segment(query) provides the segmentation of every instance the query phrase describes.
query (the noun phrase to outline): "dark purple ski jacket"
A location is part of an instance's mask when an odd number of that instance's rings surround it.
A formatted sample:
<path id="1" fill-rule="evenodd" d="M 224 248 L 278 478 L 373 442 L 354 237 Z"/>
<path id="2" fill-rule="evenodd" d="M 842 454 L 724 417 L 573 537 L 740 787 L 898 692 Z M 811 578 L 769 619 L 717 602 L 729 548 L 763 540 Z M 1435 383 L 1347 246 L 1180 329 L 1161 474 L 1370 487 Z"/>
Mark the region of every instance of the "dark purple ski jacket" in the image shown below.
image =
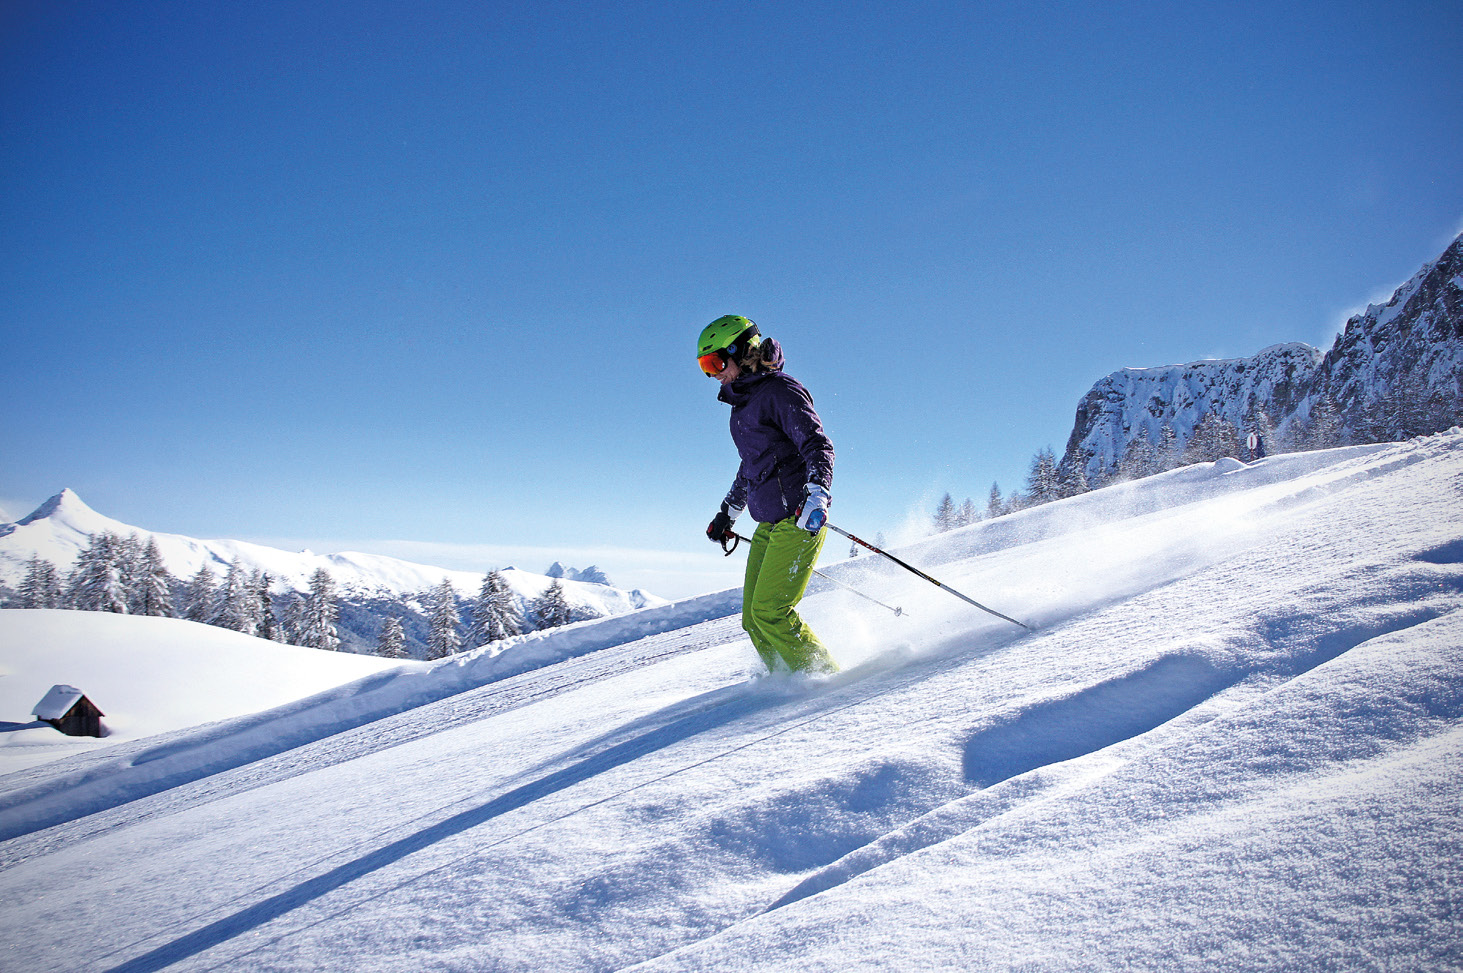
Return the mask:
<path id="1" fill-rule="evenodd" d="M 792 516 L 802 501 L 805 484 L 815 483 L 830 491 L 835 453 L 815 410 L 810 394 L 798 381 L 780 371 L 749 373 L 722 387 L 718 399 L 731 404 L 730 430 L 742 462 L 726 501 L 731 508 L 746 508 L 759 523 L 774 523 Z"/>

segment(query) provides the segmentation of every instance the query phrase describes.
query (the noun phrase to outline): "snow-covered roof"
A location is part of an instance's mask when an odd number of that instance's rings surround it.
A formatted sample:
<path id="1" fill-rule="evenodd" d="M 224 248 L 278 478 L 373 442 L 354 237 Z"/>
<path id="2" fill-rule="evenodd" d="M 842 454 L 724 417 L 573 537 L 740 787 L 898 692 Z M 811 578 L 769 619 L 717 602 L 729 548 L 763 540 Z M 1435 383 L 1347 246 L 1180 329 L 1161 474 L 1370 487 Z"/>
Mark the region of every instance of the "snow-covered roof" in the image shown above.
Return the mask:
<path id="1" fill-rule="evenodd" d="M 35 707 L 32 714 L 42 720 L 55 720 L 63 718 L 84 694 L 79 688 L 59 684 L 52 687 L 48 693 Z"/>

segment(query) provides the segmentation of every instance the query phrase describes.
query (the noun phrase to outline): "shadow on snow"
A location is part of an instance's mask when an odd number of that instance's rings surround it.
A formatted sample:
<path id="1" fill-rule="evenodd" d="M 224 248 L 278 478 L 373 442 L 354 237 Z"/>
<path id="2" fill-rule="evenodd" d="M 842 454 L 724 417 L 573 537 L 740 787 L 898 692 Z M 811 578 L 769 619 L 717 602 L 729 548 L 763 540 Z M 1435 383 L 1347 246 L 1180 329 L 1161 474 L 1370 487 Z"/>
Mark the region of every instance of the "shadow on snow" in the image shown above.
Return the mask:
<path id="1" fill-rule="evenodd" d="M 745 686 L 711 692 L 671 710 L 671 720 L 477 805 L 387 844 L 113 967 L 109 973 L 142 973 L 159 970 L 243 935 L 375 872 L 501 816 L 658 751 L 755 714 L 807 699 L 806 695 L 783 692 L 744 692 Z M 610 801 L 723 755 L 721 751 L 693 764 L 681 766 L 531 826 L 513 837 Z"/>

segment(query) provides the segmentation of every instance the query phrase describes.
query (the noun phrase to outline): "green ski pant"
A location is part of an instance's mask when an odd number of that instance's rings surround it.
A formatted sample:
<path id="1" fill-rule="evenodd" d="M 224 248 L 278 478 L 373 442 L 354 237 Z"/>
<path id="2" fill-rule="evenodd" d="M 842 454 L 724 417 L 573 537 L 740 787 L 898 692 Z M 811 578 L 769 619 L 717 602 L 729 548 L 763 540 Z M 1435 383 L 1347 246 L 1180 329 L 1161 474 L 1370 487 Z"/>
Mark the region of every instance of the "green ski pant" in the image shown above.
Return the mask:
<path id="1" fill-rule="evenodd" d="M 814 536 L 797 526 L 793 518 L 778 522 L 759 524 L 751 539 L 744 583 L 742 625 L 769 671 L 785 667 L 793 671 L 833 672 L 838 668 L 825 647 L 794 609 L 805 592 L 826 536 L 826 528 Z"/>

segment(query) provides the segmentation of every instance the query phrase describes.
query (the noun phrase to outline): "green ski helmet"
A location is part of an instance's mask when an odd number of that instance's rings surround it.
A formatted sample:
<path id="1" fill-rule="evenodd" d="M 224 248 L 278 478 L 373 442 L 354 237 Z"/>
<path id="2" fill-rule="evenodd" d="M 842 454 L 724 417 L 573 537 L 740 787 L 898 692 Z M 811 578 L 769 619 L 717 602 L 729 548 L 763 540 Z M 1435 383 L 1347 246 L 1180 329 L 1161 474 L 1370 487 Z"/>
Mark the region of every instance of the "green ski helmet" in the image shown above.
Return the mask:
<path id="1" fill-rule="evenodd" d="M 714 376 L 723 371 L 727 360 L 739 358 L 750 348 L 757 347 L 761 342 L 760 333 L 755 323 L 745 317 L 737 315 L 725 315 L 715 320 L 702 331 L 697 344 L 698 361 L 706 375 Z"/>

